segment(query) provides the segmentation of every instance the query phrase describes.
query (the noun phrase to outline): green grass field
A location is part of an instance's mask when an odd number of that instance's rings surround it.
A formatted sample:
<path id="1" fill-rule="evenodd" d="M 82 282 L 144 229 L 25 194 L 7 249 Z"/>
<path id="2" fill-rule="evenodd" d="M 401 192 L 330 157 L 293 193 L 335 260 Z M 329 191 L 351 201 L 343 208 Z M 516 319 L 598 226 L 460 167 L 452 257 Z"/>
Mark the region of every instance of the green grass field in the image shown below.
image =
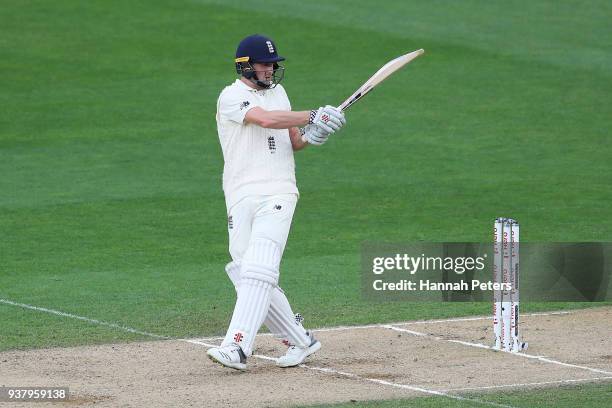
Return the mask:
<path id="1" fill-rule="evenodd" d="M 509 214 L 520 220 L 525 241 L 612 241 L 612 145 L 608 141 L 612 122 L 612 7 L 610 2 L 547 1 L 527 2 L 385 2 L 385 8 L 367 0 L 294 3 L 252 0 L 246 8 L 236 1 L 7 1 L 0 9 L 0 298 L 113 322 L 173 338 L 222 334 L 232 311 L 235 294 L 222 268 L 228 260 L 225 207 L 221 187 L 222 159 L 214 121 L 216 99 L 221 89 L 234 80 L 233 55 L 238 40 L 257 31 L 275 38 L 280 54 L 287 57 L 284 85 L 297 111 L 340 102 L 386 61 L 402 53 L 423 47 L 427 53 L 347 113 L 348 126 L 325 146 L 296 153 L 297 175 L 301 197 L 282 265 L 281 283 L 297 311 L 301 311 L 311 326 L 397 321 L 489 313 L 489 303 L 422 304 L 365 302 L 360 295 L 360 249 L 362 241 L 488 241 L 493 217 Z M 83 322 L 0 304 L 0 350 L 138 340 L 144 337 Z M 583 307 L 587 304 L 524 304 L 524 311 Z M 609 398 L 610 386 L 593 388 Z"/>
<path id="2" fill-rule="evenodd" d="M 454 400 L 446 398 L 434 397 L 426 397 L 398 400 L 362 402 L 353 402 L 345 404 L 323 405 L 311 405 L 307 408 L 411 408 L 415 407 L 422 408 L 439 408 L 446 407 L 463 408 L 485 406 L 490 403 L 519 408 L 535 408 L 578 407 L 601 408 L 609 407 L 612 396 L 612 384 L 591 384 L 575 386 L 568 386 L 552 389 L 506 392 L 484 395 L 468 395 L 469 401 Z"/>

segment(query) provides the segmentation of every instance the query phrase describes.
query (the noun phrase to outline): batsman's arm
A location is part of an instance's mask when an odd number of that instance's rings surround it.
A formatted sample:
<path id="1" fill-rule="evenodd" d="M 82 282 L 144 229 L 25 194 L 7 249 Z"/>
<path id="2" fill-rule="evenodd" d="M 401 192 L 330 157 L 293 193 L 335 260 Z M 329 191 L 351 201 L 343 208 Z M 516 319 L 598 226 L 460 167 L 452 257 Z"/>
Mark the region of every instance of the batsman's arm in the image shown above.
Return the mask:
<path id="1" fill-rule="evenodd" d="M 293 127 L 289 129 L 289 134 L 293 150 L 296 151 L 301 150 L 308 146 L 310 144 L 309 143 L 303 140 L 302 135 L 299 128 L 295 127 Z"/>
<path id="2" fill-rule="evenodd" d="M 255 124 L 264 128 L 279 129 L 287 129 L 308 124 L 310 117 L 310 111 L 285 111 L 277 110 L 269 111 L 265 110 L 260 107 L 254 107 L 247 112 L 245 116 L 245 122 Z"/>

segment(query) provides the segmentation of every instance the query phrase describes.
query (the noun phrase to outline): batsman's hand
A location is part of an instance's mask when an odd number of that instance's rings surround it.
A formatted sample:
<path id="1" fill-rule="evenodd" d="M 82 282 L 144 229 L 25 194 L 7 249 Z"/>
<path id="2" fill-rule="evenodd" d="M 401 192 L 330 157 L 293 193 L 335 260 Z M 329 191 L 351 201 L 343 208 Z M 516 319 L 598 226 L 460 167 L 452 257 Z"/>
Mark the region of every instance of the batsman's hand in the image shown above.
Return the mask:
<path id="1" fill-rule="evenodd" d="M 316 110 L 311 110 L 309 123 L 318 126 L 325 131 L 329 133 L 332 133 L 339 130 L 346 122 L 346 120 L 343 112 L 339 109 L 330 105 L 326 105 L 325 107 L 321 107 Z"/>
<path id="2" fill-rule="evenodd" d="M 314 124 L 310 124 L 305 127 L 300 129 L 302 136 L 302 140 L 312 145 L 320 146 L 326 142 L 329 137 L 331 133 L 318 126 Z"/>

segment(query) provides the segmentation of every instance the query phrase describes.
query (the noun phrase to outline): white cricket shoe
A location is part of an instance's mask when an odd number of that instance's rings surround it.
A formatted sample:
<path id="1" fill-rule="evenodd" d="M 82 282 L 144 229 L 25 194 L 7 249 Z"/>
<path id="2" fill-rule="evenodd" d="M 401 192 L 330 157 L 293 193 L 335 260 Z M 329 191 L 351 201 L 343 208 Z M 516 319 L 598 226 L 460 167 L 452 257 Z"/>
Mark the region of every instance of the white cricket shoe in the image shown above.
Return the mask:
<path id="1" fill-rule="evenodd" d="M 309 356 L 317 351 L 321 348 L 321 343 L 317 340 L 313 336 L 312 332 L 308 333 L 311 340 L 311 344 L 306 347 L 299 347 L 294 345 L 290 345 L 285 355 L 277 359 L 276 365 L 280 367 L 291 367 L 296 366 L 300 364 Z"/>
<path id="2" fill-rule="evenodd" d="M 227 346 L 210 348 L 207 352 L 208 357 L 213 361 L 218 363 L 226 367 L 242 370 L 246 370 L 246 357 L 239 345 L 233 343 Z"/>

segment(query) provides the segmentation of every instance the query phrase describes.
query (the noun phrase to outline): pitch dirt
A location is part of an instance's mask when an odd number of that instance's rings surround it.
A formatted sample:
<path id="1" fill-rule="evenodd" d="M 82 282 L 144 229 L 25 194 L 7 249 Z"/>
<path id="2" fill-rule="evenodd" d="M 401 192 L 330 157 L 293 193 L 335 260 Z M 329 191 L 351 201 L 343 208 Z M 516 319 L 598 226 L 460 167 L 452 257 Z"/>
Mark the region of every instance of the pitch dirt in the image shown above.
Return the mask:
<path id="1" fill-rule="evenodd" d="M 467 389 L 487 391 L 518 383 L 515 387 L 554 386 L 569 380 L 612 380 L 612 307 L 604 307 L 559 314 L 532 315 L 522 318 L 523 338 L 529 342 L 529 348 L 523 357 L 457 342 L 489 345 L 491 337 L 491 321 L 487 319 L 404 323 L 386 327 L 350 328 L 322 330 L 317 334 L 324 347 L 307 361 L 307 366 L 281 370 L 266 358 L 250 358 L 248 371 L 241 372 L 220 367 L 206 358 L 205 346 L 178 340 L 5 352 L 0 354 L 0 386 L 69 386 L 71 400 L 63 403 L 35 403 L 36 407 L 50 406 L 151 407 L 178 406 L 219 407 L 240 405 L 247 397 L 249 407 L 286 406 L 356 400 L 403 398 L 438 391 L 458 396 Z M 270 357 L 282 354 L 283 346 L 270 336 L 263 335 L 258 338 L 256 354 Z M 547 360 L 535 358 L 543 355 Z"/>

